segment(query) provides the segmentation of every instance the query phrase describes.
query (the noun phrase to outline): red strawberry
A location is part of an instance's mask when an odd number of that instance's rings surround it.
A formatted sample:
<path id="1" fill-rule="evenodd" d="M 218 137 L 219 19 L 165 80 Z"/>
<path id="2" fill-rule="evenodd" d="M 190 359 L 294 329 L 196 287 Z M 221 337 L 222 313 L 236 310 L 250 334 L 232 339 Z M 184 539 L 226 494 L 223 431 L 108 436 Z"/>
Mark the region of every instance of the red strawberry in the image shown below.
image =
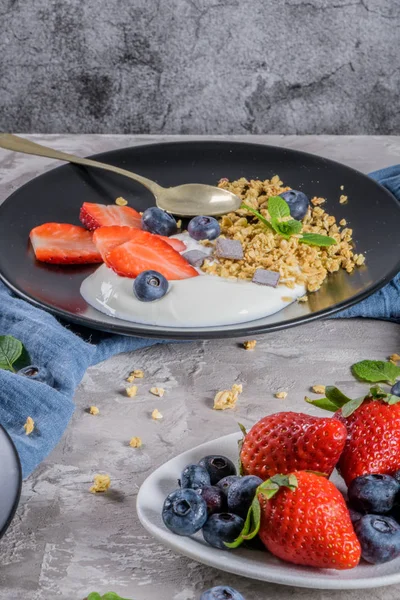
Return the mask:
<path id="1" fill-rule="evenodd" d="M 155 270 L 163 275 L 169 280 L 178 280 L 198 276 L 197 271 L 175 250 L 163 240 L 152 234 L 144 231 L 138 231 L 138 235 L 133 239 L 123 244 L 116 247 L 107 254 L 107 264 L 118 274 L 122 276 L 133 278 L 143 271 L 151 269 Z"/>
<path id="2" fill-rule="evenodd" d="M 346 569 L 354 568 L 360 562 L 361 552 L 360 544 L 354 531 L 346 504 L 342 495 L 332 482 L 323 477 L 310 472 L 300 471 L 292 474 L 288 477 L 277 475 L 263 484 L 258 489 L 258 498 L 261 510 L 259 537 L 268 550 L 277 557 L 291 563 L 319 568 Z"/>
<path id="3" fill-rule="evenodd" d="M 93 234 L 93 240 L 95 244 L 102 256 L 104 261 L 107 262 L 106 258 L 108 253 L 116 247 L 126 242 L 141 236 L 142 230 L 124 226 L 110 226 L 106 227 L 101 227 L 95 230 Z M 157 235 L 157 237 L 163 240 L 176 250 L 176 251 L 181 252 L 187 247 L 181 240 Z"/>
<path id="4" fill-rule="evenodd" d="M 135 210 L 129 206 L 109 205 L 98 204 L 85 202 L 82 206 L 80 212 L 80 220 L 85 227 L 90 230 L 94 230 L 99 227 L 116 225 L 134 227 L 140 229 L 141 227 L 141 215 Z"/>
<path id="5" fill-rule="evenodd" d="M 336 419 L 344 424 L 347 428 L 348 436 L 344 450 L 338 464 L 338 469 L 348 486 L 356 476 L 373 473 L 384 474 L 391 474 L 400 469 L 400 403 L 391 405 L 381 399 L 374 399 L 368 396 L 358 408 L 348 416 L 344 417 L 341 409 L 335 415 Z"/>
<path id="6" fill-rule="evenodd" d="M 61 264 L 101 263 L 102 259 L 100 254 L 93 242 L 92 237 L 92 233 L 86 230 L 81 227 L 69 224 L 51 223 L 47 223 L 34 228 L 30 233 L 30 238 L 35 254 L 37 260 L 48 263 Z"/>
<path id="7" fill-rule="evenodd" d="M 338 461 L 345 444 L 347 434 L 346 429 L 337 419 L 315 417 L 301 413 L 287 412 L 283 412 L 266 416 L 254 425 L 244 438 L 240 457 L 245 474 L 259 476 L 264 480 L 278 473 L 286 474 L 296 470 L 311 470 L 330 475 Z"/>

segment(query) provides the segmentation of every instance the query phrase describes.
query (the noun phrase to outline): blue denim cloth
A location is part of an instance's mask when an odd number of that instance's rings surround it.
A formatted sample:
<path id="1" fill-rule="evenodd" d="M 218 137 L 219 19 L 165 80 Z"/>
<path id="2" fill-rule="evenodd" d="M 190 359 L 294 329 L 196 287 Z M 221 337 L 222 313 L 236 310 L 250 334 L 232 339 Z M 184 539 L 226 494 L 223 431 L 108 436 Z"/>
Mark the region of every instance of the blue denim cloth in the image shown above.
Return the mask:
<path id="1" fill-rule="evenodd" d="M 46 368 L 54 380 L 51 385 L 34 381 L 0 369 L 0 422 L 10 434 L 19 452 L 24 477 L 28 476 L 58 443 L 74 411 L 73 395 L 87 368 L 113 355 L 166 342 L 106 334 L 82 329 L 78 332 L 62 324 L 49 314 L 13 296 L 4 285 L 0 283 L 0 335 L 12 335 L 23 342 L 31 356 L 32 364 Z M 398 275 L 391 283 L 371 297 L 351 308 L 340 313 L 339 317 L 364 317 L 400 321 L 400 279 Z M 371 176 L 382 184 L 400 200 L 400 165 L 372 173 Z M 26 436 L 23 427 L 28 415 L 37 423 L 32 435 Z"/>

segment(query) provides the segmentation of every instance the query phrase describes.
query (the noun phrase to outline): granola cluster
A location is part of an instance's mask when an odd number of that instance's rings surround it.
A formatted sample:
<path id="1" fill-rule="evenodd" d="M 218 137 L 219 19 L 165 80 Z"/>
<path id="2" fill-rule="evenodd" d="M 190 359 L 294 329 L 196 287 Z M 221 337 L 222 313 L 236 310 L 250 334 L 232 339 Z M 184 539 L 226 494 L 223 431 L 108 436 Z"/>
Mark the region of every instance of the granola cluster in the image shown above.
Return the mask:
<path id="1" fill-rule="evenodd" d="M 303 284 L 309 293 L 318 290 L 329 273 L 335 272 L 342 268 L 351 273 L 356 266 L 361 266 L 365 260 L 364 255 L 353 253 L 352 229 L 348 228 L 345 220 L 337 223 L 335 217 L 328 214 L 321 206 L 326 200 L 314 196 L 307 214 L 303 220 L 303 231 L 309 233 L 317 233 L 337 239 L 337 244 L 327 247 L 310 246 L 299 242 L 301 234 L 294 235 L 287 240 L 265 226 L 249 211 L 242 209 L 224 216 L 220 219 L 221 236 L 240 241 L 244 252 L 243 260 L 220 259 L 217 261 L 205 260 L 202 269 L 206 273 L 234 279 L 251 280 L 257 268 L 261 268 L 279 272 L 281 284 L 293 289 L 296 284 Z M 276 175 L 270 180 L 248 180 L 244 178 L 231 182 L 225 178 L 217 185 L 236 194 L 250 207 L 256 210 L 269 220 L 268 199 L 290 189 Z"/>

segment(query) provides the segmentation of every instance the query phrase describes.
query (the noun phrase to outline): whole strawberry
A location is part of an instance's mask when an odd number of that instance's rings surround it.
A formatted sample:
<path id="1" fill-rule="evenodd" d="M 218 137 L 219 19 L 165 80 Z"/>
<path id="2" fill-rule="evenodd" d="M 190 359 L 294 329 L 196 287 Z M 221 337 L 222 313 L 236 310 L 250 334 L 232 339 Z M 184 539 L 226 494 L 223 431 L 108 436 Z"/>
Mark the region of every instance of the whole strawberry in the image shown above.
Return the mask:
<path id="1" fill-rule="evenodd" d="M 244 527 L 239 537 L 234 542 L 225 545 L 231 548 L 238 547 L 242 542 L 252 539 L 258 534 L 262 542 L 271 553 L 284 561 L 317 568 L 348 569 L 354 568 L 360 562 L 361 548 L 351 522 L 350 515 L 343 497 L 336 487 L 326 477 L 305 471 L 299 471 L 288 475 L 275 475 L 260 485 L 252 504 Z"/>
<path id="2" fill-rule="evenodd" d="M 352 569 L 360 562 L 361 549 L 350 519 L 349 513 L 343 497 L 332 482 L 321 476 L 309 472 L 299 471 L 286 478 L 277 476 L 269 481 L 269 487 L 274 484 L 277 489 L 264 492 L 261 485 L 258 497 L 261 509 L 261 518 L 259 537 L 270 552 L 281 559 L 296 564 L 319 568 Z M 284 479 L 288 479 L 289 487 Z"/>
<path id="3" fill-rule="evenodd" d="M 245 436 L 240 455 L 244 474 L 260 476 L 264 481 L 275 474 L 287 474 L 294 471 L 307 470 L 319 472 L 329 476 L 337 463 L 345 444 L 347 434 L 345 426 L 337 419 L 314 417 L 302 413 L 282 412 L 267 416 L 257 422 Z"/>
<path id="4" fill-rule="evenodd" d="M 347 485 L 355 478 L 361 475 L 374 473 L 391 475 L 400 468 L 400 403 L 389 404 L 386 398 L 378 399 L 367 397 L 362 401 L 361 405 L 349 414 L 350 402 L 335 414 L 336 419 L 347 427 L 348 437 L 337 467 Z"/>

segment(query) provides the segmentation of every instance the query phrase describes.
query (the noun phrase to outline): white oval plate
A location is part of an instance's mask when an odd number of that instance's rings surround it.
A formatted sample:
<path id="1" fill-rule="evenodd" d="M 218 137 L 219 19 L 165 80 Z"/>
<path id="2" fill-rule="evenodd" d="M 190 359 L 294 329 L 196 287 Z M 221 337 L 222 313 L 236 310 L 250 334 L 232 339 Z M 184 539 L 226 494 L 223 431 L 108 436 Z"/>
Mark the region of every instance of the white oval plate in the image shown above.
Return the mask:
<path id="1" fill-rule="evenodd" d="M 230 458 L 236 463 L 238 454 L 237 443 L 240 438 L 240 434 L 235 433 L 204 444 L 185 452 L 165 463 L 149 476 L 141 486 L 137 500 L 137 512 L 142 525 L 158 540 L 175 551 L 201 563 L 231 573 L 262 581 L 314 589 L 352 589 L 371 588 L 400 583 L 400 558 L 382 565 L 370 565 L 364 562 L 354 569 L 346 571 L 325 570 L 293 565 L 279 560 L 267 552 L 240 548 L 233 551 L 224 551 L 213 548 L 205 543 L 200 532 L 192 537 L 183 537 L 173 534 L 164 526 L 161 515 L 164 498 L 177 487 L 177 480 L 186 464 L 197 463 L 203 456 L 211 454 L 221 454 Z M 339 477 L 335 482 L 340 487 Z"/>

